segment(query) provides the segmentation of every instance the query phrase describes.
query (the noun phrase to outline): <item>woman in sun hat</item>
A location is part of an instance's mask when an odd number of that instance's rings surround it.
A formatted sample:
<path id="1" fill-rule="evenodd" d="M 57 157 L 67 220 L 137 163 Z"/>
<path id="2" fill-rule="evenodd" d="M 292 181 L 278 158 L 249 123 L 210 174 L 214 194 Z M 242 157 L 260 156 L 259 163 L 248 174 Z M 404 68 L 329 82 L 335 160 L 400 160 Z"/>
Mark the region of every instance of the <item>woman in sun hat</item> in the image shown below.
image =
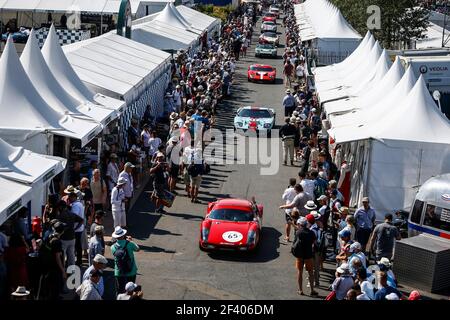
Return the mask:
<path id="1" fill-rule="evenodd" d="M 128 282 L 136 282 L 137 267 L 134 255 L 134 252 L 138 252 L 140 249 L 138 245 L 134 242 L 133 242 L 131 237 L 127 235 L 127 230 L 117 225 L 111 237 L 117 241 L 111 247 L 111 251 L 114 258 L 114 274 L 116 279 L 117 291 L 119 293 L 125 292 L 125 287 Z M 125 249 L 129 258 L 129 263 L 124 263 L 125 259 L 123 257 L 125 254 Z"/>
<path id="2" fill-rule="evenodd" d="M 336 272 L 336 278 L 333 283 L 331 287 L 332 289 L 336 294 L 336 300 L 344 300 L 346 296 L 348 291 L 353 288 L 354 284 L 353 278 L 352 278 L 350 273 L 348 264 L 344 262 L 341 266 L 337 267 Z"/>

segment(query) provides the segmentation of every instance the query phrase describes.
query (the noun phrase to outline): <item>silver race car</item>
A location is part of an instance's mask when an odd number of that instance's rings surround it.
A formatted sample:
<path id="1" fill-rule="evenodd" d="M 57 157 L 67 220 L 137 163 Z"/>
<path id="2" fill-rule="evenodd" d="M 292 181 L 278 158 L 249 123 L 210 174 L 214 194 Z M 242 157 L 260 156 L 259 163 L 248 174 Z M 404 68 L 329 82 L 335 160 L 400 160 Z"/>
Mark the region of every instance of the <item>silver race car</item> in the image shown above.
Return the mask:
<path id="1" fill-rule="evenodd" d="M 236 115 L 234 119 L 234 129 L 237 130 L 249 131 L 253 131 L 257 132 L 266 131 L 269 137 L 271 130 L 275 124 L 275 113 L 274 109 L 265 107 L 257 107 L 248 106 L 239 108 Z"/>

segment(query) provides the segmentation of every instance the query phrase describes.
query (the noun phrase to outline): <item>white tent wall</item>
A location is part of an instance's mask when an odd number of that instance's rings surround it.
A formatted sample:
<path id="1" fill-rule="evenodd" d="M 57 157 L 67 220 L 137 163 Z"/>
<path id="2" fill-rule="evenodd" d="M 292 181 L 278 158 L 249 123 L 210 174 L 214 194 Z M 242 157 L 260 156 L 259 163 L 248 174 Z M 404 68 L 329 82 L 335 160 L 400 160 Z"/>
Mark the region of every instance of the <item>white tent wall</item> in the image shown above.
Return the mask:
<path id="1" fill-rule="evenodd" d="M 0 137 L 5 141 L 14 146 L 18 146 L 37 153 L 42 154 L 46 154 L 50 155 L 53 151 L 52 144 L 53 139 L 52 134 L 48 134 L 40 132 L 31 133 L 27 132 L 21 135 L 18 131 L 13 131 L 9 130 L 5 131 L 0 129 Z"/>
<path id="2" fill-rule="evenodd" d="M 371 140 L 370 145 L 370 152 L 369 167 L 367 187 L 367 195 L 370 198 L 372 207 L 377 211 L 377 220 L 383 220 L 384 214 L 393 210 L 409 210 L 414 199 L 418 187 L 431 177 L 440 174 L 450 172 L 450 146 L 439 144 L 425 144 L 409 143 L 402 141 L 388 141 L 389 145 L 380 141 L 375 140 Z"/>
<path id="3" fill-rule="evenodd" d="M 21 208 L 21 206 L 26 206 L 28 202 L 32 199 L 32 188 L 28 186 L 5 179 L 0 178 L 0 193 L 3 195 L 0 199 L 0 225 L 2 225 L 7 219 Z M 16 206 L 15 203 L 19 203 L 21 205 Z"/>
<path id="4" fill-rule="evenodd" d="M 333 63 L 337 63 L 341 62 L 347 58 L 358 47 L 360 40 L 358 39 L 338 39 L 322 38 L 318 38 L 317 41 L 318 59 L 318 63 L 328 65 Z"/>

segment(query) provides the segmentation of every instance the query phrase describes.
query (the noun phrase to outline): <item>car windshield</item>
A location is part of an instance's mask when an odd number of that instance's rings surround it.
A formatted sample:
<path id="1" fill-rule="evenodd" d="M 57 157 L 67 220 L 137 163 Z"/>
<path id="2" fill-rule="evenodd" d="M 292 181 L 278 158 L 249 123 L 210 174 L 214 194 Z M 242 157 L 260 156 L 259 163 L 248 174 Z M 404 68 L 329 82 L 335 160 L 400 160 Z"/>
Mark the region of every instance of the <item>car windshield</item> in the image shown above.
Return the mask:
<path id="1" fill-rule="evenodd" d="M 275 24 L 275 23 L 271 21 L 266 21 L 268 22 L 264 22 L 263 25 L 265 25 L 274 26 Z"/>
<path id="2" fill-rule="evenodd" d="M 271 118 L 271 114 L 270 113 L 268 110 L 260 109 L 242 109 L 239 114 L 240 117 L 259 118 Z"/>
<path id="3" fill-rule="evenodd" d="M 273 71 L 273 68 L 271 67 L 266 67 L 256 66 L 252 66 L 250 69 L 250 70 L 255 71 L 262 71 L 269 72 Z"/>
<path id="4" fill-rule="evenodd" d="M 253 213 L 250 211 L 246 211 L 234 209 L 216 209 L 211 212 L 209 216 L 212 219 L 228 221 L 244 222 L 248 222 L 253 220 Z"/>
<path id="5" fill-rule="evenodd" d="M 266 37 L 276 37 L 276 34 L 272 32 L 265 32 L 264 35 Z"/>
<path id="6" fill-rule="evenodd" d="M 265 16 L 268 17 L 275 17 L 275 15 L 271 13 L 266 13 Z"/>
<path id="7" fill-rule="evenodd" d="M 258 44 L 257 46 L 258 48 L 267 49 L 272 49 L 276 48 L 271 44 L 268 44 L 268 43 L 266 44 Z"/>

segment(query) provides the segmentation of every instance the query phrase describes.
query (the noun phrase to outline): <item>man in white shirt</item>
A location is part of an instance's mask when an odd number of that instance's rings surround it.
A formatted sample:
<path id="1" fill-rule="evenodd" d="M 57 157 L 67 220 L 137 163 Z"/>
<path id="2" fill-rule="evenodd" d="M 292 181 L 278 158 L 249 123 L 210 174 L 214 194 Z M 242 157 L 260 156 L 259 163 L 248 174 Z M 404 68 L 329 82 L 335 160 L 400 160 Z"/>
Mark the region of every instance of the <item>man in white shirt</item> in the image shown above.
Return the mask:
<path id="1" fill-rule="evenodd" d="M 93 270 L 96 271 L 100 271 L 104 270 L 107 266 L 108 264 L 108 260 L 102 255 L 98 254 L 94 257 L 92 265 L 84 272 L 82 280 L 85 281 L 90 279 L 90 275 Z M 101 276 L 99 281 L 97 284 L 97 288 L 101 297 L 104 293 L 104 283 L 103 276 Z"/>
<path id="2" fill-rule="evenodd" d="M 285 204 L 291 204 L 297 194 L 297 193 L 294 188 L 294 187 L 296 183 L 296 179 L 294 178 L 290 178 L 288 187 L 284 192 L 282 196 L 282 198 L 285 202 Z M 286 221 L 285 232 L 286 232 L 285 239 L 286 241 L 290 241 L 289 240 L 290 235 L 292 218 L 291 216 L 292 208 L 286 208 L 285 211 L 285 217 Z"/>
<path id="3" fill-rule="evenodd" d="M 175 90 L 173 92 L 173 97 L 176 110 L 177 113 L 179 113 L 181 109 L 182 105 L 183 92 L 181 90 L 181 86 L 179 85 L 177 85 Z"/>
<path id="4" fill-rule="evenodd" d="M 314 193 L 315 185 L 314 180 L 308 179 L 308 177 L 304 171 L 302 169 L 299 173 L 300 184 L 303 188 L 305 193 L 307 193 L 310 198 L 313 199 L 314 199 Z"/>
<path id="5" fill-rule="evenodd" d="M 114 187 L 116 185 L 119 174 L 119 170 L 117 165 L 117 161 L 118 157 L 114 152 L 110 156 L 110 161 L 107 167 L 107 170 L 106 175 L 108 183 L 109 191 L 111 191 Z"/>
<path id="6" fill-rule="evenodd" d="M 84 230 L 85 228 L 85 208 L 81 201 L 78 198 L 76 193 L 74 191 L 68 195 L 70 205 L 70 209 L 71 213 L 83 219 L 83 223 L 78 223 L 74 224 L 75 238 L 76 265 L 81 266 L 82 262 L 82 237 L 85 236 Z"/>
<path id="7" fill-rule="evenodd" d="M 131 162 L 127 162 L 124 166 L 124 167 L 123 171 L 119 174 L 119 179 L 123 178 L 128 182 L 124 185 L 123 186 L 123 190 L 125 194 L 125 212 L 127 216 L 129 212 L 129 209 L 134 190 L 134 183 L 133 176 L 132 172 L 135 167 Z"/>
<path id="8" fill-rule="evenodd" d="M 80 300 L 102 300 L 102 298 L 99 292 L 98 288 L 98 284 L 102 275 L 102 272 L 98 270 L 92 270 L 90 274 L 90 279 L 88 280 L 83 281 L 83 283 L 76 289 L 76 293 L 80 296 Z"/>
<path id="9" fill-rule="evenodd" d="M 114 224 L 114 228 L 118 227 L 116 226 L 126 227 L 126 223 L 125 206 L 124 204 L 125 200 L 125 193 L 122 187 L 128 182 L 124 177 L 118 179 L 117 185 L 114 187 L 111 193 L 111 203 L 112 213 Z"/>

